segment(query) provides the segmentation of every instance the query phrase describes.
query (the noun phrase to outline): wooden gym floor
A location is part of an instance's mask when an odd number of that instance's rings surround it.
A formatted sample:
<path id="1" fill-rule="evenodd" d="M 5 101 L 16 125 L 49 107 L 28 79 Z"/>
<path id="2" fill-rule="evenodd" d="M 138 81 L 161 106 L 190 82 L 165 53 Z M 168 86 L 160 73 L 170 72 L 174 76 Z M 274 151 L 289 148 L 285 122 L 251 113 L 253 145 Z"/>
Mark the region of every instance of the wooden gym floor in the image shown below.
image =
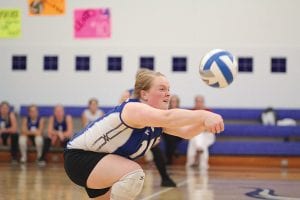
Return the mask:
<path id="1" fill-rule="evenodd" d="M 169 171 L 172 177 L 178 184 L 178 188 L 164 188 L 160 187 L 160 177 L 153 164 L 145 164 L 143 167 L 146 173 L 146 178 L 143 190 L 137 199 L 140 200 L 234 200 L 252 199 L 287 200 L 300 200 L 300 168 L 261 168 L 231 167 L 227 166 L 217 167 L 215 165 L 206 172 L 202 172 L 197 169 L 187 168 L 181 165 L 169 167 Z M 37 199 L 50 200 L 83 200 L 88 199 L 83 189 L 75 185 L 66 177 L 62 163 L 57 163 L 49 164 L 44 167 L 39 167 L 34 163 L 29 163 L 25 165 L 12 165 L 8 163 L 0 163 L 0 200 L 33 200 Z"/>

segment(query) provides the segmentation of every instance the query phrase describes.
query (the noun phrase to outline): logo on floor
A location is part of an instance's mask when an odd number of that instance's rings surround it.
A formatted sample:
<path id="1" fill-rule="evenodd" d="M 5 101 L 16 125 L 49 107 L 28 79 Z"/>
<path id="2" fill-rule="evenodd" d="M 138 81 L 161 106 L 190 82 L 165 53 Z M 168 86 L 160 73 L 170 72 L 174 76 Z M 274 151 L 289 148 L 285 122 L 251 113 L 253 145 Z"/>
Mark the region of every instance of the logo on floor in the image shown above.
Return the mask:
<path id="1" fill-rule="evenodd" d="M 245 195 L 253 198 L 269 200 L 300 200 L 300 198 L 292 197 L 281 196 L 276 194 L 275 195 L 275 191 L 271 189 L 269 189 L 255 188 L 255 190 L 247 193 Z"/>

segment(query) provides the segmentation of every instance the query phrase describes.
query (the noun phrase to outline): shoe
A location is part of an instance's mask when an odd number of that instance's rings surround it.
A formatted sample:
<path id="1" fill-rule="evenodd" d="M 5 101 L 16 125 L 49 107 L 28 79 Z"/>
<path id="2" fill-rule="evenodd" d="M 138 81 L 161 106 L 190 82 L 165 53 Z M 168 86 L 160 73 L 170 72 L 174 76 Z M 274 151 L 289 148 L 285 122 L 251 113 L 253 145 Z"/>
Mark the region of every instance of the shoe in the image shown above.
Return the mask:
<path id="1" fill-rule="evenodd" d="M 25 157 L 21 157 L 20 162 L 22 164 L 26 164 L 27 160 Z"/>
<path id="2" fill-rule="evenodd" d="M 200 170 L 208 170 L 209 169 L 209 165 L 207 163 L 203 163 L 201 164 L 200 165 Z"/>
<path id="3" fill-rule="evenodd" d="M 28 162 L 25 161 L 20 161 L 20 164 L 24 165 Z"/>
<path id="4" fill-rule="evenodd" d="M 11 162 L 12 165 L 14 165 L 18 164 L 18 160 L 16 159 L 12 159 Z"/>
<path id="5" fill-rule="evenodd" d="M 166 164 L 167 165 L 172 165 L 172 160 L 171 159 L 167 159 Z"/>
<path id="6" fill-rule="evenodd" d="M 199 164 L 193 164 L 189 166 L 192 168 L 198 168 L 199 166 Z"/>
<path id="7" fill-rule="evenodd" d="M 176 183 L 169 177 L 165 178 L 163 178 L 161 184 L 162 187 L 177 187 Z"/>
<path id="8" fill-rule="evenodd" d="M 40 158 L 40 159 L 37 160 L 37 165 L 40 166 L 45 166 L 46 165 L 46 161 L 45 160 Z"/>

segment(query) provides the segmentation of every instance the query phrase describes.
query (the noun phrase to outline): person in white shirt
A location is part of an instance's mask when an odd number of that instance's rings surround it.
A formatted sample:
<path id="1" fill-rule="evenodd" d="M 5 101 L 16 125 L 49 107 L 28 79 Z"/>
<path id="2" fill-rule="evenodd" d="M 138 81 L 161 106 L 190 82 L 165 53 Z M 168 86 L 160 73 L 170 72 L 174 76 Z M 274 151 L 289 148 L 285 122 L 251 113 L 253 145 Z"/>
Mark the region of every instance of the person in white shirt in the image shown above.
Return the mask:
<path id="1" fill-rule="evenodd" d="M 81 119 L 82 119 L 82 123 L 83 127 L 87 126 L 90 123 L 96 120 L 104 115 L 104 112 L 99 108 L 99 104 L 97 99 L 95 98 L 91 98 L 88 103 L 88 108 L 83 111 Z"/>
<path id="2" fill-rule="evenodd" d="M 207 170 L 209 167 L 208 160 L 209 162 L 209 152 L 208 148 L 215 142 L 215 135 L 212 133 L 208 131 L 203 131 L 196 135 L 190 139 L 188 146 L 187 155 L 187 161 L 186 165 L 189 166 L 198 167 L 198 165 L 201 170 Z M 195 105 L 193 110 L 202 110 L 211 111 L 205 105 L 205 100 L 203 96 L 198 94 L 195 98 Z"/>

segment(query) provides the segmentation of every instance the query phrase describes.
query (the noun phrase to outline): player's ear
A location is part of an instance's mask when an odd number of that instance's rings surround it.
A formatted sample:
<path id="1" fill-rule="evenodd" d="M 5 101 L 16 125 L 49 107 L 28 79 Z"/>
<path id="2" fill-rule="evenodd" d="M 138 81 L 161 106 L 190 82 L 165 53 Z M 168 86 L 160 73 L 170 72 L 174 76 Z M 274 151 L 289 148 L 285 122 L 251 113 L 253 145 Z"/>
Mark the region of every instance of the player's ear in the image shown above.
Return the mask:
<path id="1" fill-rule="evenodd" d="M 148 96 L 146 91 L 145 90 L 141 90 L 141 99 L 145 101 L 149 100 L 148 99 Z"/>

